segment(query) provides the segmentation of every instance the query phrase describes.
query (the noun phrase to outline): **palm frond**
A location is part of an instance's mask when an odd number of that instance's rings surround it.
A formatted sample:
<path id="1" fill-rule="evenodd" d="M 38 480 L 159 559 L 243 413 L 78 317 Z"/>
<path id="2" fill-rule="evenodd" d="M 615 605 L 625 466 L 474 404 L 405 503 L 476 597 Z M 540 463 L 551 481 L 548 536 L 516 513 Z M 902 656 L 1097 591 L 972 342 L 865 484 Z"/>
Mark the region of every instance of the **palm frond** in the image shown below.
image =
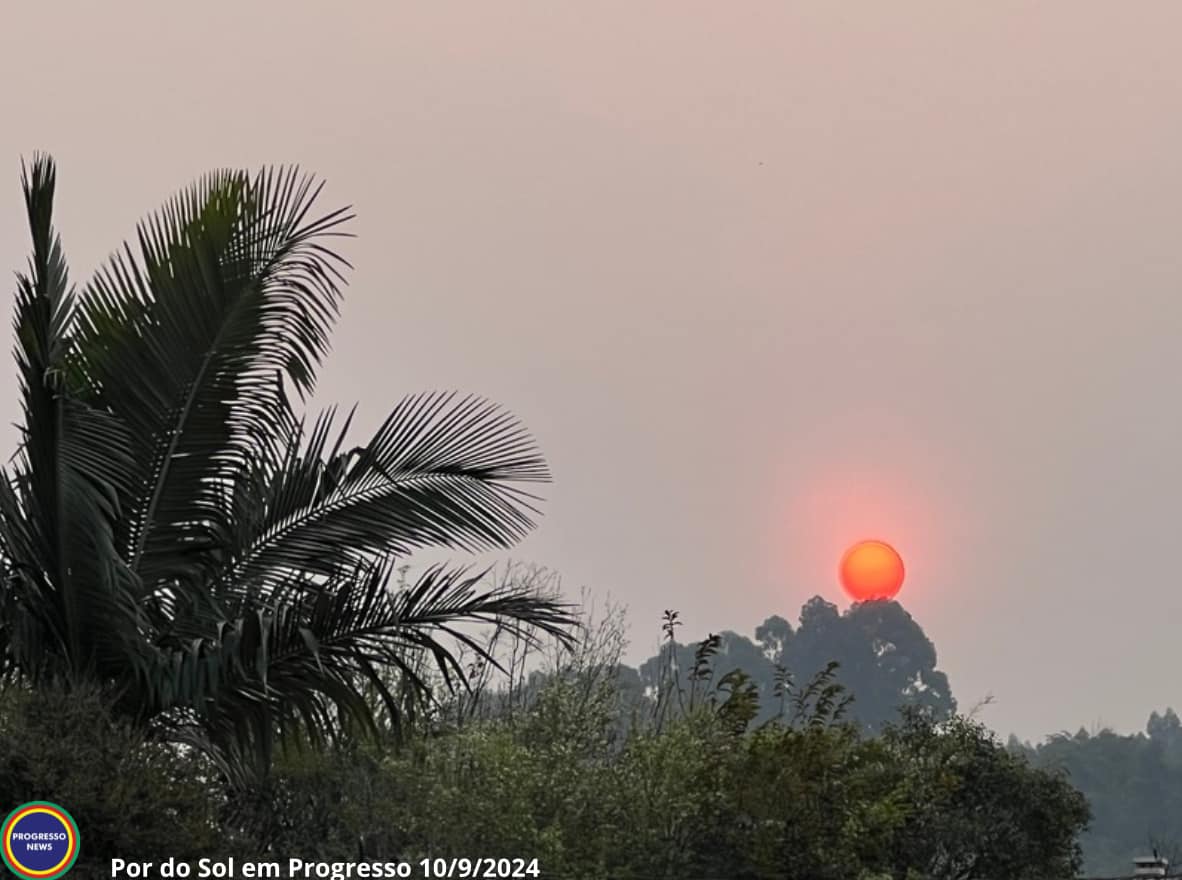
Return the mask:
<path id="1" fill-rule="evenodd" d="M 58 654 L 74 675 L 93 665 L 110 670 L 122 664 L 118 642 L 134 633 L 136 614 L 129 580 L 112 542 L 120 511 L 117 495 L 131 487 L 133 462 L 128 450 L 129 436 L 117 419 L 74 398 L 68 376 L 75 303 L 59 239 L 51 222 L 57 174 L 50 158 L 39 155 L 24 175 L 23 183 L 33 247 L 28 273 L 18 277 L 14 325 L 24 421 L 22 440 L 14 475 L 5 480 L 0 516 L 3 520 L 4 548 L 19 576 L 12 579 L 10 588 L 19 599 L 4 603 L 9 615 L 3 624 L 21 638 L 8 644 L 19 664 L 30 670 L 44 665 L 46 654 Z M 101 628 L 107 635 L 95 638 Z"/>
<path id="2" fill-rule="evenodd" d="M 316 420 L 305 448 L 300 448 L 301 430 L 295 431 L 288 441 L 289 451 L 273 472 L 259 473 L 251 487 L 260 493 L 239 503 L 241 517 L 232 570 L 234 583 L 279 573 L 304 570 L 326 575 L 376 557 L 431 546 L 469 551 L 512 546 L 533 528 L 539 498 L 523 489 L 522 484 L 549 480 L 548 471 L 530 436 L 513 416 L 481 398 L 436 393 L 408 397 L 401 402 L 366 445 L 346 450 L 344 429 L 334 435 L 332 412 Z"/>
<path id="3" fill-rule="evenodd" d="M 87 382 L 90 401 L 121 418 L 133 436 L 132 452 L 141 469 L 136 490 L 123 499 L 125 515 L 118 539 L 130 565 L 149 583 L 173 579 L 199 580 L 203 554 L 218 544 L 226 527 L 225 496 L 259 450 L 268 444 L 286 406 L 285 377 L 303 394 L 313 387 L 315 365 L 327 349 L 329 331 L 338 309 L 344 261 L 324 244 L 350 216 L 345 209 L 308 219 L 320 188 L 291 168 L 248 176 L 239 172 L 217 172 L 177 196 L 139 229 L 139 258 L 127 246 L 95 278 L 79 301 L 77 355 L 70 368 Z"/>
<path id="4" fill-rule="evenodd" d="M 466 674 L 455 653 L 456 644 L 463 644 L 492 664 L 498 662 L 470 628 L 494 622 L 530 641 L 547 634 L 569 642 L 575 619 L 570 607 L 519 588 L 478 589 L 484 575 L 461 569 L 431 568 L 411 588 L 393 593 L 389 587 L 391 564 L 384 560 L 322 584 L 296 577 L 235 619 L 215 624 L 208 638 L 198 638 L 159 653 L 153 683 L 158 707 L 198 706 L 197 724 L 207 729 L 210 744 L 252 743 L 266 750 L 294 723 L 316 742 L 333 733 L 339 719 L 350 719 L 372 730 L 378 708 L 369 697 L 376 690 L 388 718 L 399 719 L 402 704 L 387 687 L 391 671 L 424 698 L 431 695 L 413 660 L 421 654 L 430 657 L 449 685 L 464 685 Z"/>

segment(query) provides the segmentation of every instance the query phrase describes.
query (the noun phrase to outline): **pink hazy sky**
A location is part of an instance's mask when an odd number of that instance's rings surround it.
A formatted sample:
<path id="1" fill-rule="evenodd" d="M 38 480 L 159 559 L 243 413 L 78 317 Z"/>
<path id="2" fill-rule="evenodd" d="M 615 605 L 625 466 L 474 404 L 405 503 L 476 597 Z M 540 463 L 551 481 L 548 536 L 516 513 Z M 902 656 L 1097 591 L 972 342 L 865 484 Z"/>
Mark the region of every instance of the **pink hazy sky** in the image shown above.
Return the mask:
<path id="1" fill-rule="evenodd" d="M 985 721 L 1028 738 L 1084 724 L 1140 729 L 1151 709 L 1182 704 L 1175 660 L 1182 424 L 1176 389 L 1182 370 L 1182 6 L 1172 3 L 832 4 L 641 2 L 466 4 L 206 2 L 182 17 L 170 3 L 100 4 L 10 4 L 0 14 L 0 265 L 20 267 L 27 245 L 18 192 L 19 158 L 46 148 L 60 161 L 59 225 L 81 280 L 168 194 L 209 168 L 295 161 L 327 179 L 326 202 L 356 205 L 355 272 L 318 399 L 360 402 L 359 426 L 371 428 L 403 392 L 452 387 L 491 396 L 522 416 L 544 447 L 556 476 L 542 527 L 513 555 L 559 569 L 573 595 L 580 584 L 630 605 L 635 660 L 656 644 L 661 609 L 680 608 L 691 637 L 726 628 L 749 634 L 770 613 L 790 617 L 816 592 L 844 605 L 834 573 L 841 549 L 861 536 L 892 540 L 909 565 L 902 600 L 934 641 L 962 706 L 993 693 Z M 17 420 L 14 371 L 3 371 L 3 422 Z"/>

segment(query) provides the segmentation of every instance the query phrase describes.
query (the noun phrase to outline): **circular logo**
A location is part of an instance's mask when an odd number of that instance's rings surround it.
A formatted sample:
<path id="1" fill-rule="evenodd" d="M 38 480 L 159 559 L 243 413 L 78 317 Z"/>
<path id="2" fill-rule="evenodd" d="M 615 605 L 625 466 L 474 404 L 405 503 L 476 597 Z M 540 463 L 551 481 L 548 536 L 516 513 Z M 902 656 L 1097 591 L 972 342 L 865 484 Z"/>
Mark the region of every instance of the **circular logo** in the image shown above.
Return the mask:
<path id="1" fill-rule="evenodd" d="M 61 807 L 53 803 L 38 801 L 23 804 L 11 812 L 0 827 L 0 853 L 9 870 L 18 877 L 34 880 L 54 880 L 66 874 L 74 864 L 79 852 L 79 832 L 74 819 Z"/>

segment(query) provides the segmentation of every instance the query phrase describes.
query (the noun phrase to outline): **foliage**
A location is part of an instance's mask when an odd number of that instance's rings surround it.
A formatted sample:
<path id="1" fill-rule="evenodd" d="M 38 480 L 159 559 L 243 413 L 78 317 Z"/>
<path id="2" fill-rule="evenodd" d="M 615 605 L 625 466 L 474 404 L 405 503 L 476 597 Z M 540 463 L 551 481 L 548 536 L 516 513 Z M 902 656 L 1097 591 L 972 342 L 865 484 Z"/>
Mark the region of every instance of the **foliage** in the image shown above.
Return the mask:
<path id="1" fill-rule="evenodd" d="M 1060 772 L 1033 768 L 1026 758 L 1004 749 L 993 734 L 973 719 L 957 716 L 938 726 L 915 710 L 909 710 L 900 724 L 887 729 L 882 741 L 891 758 L 897 795 L 907 809 L 907 819 L 892 843 L 898 867 L 913 867 L 934 880 L 1006 877 L 1021 880 L 1075 876 L 1083 862 L 1077 838 L 1091 817 L 1087 801 Z"/>
<path id="2" fill-rule="evenodd" d="M 212 767 L 197 756 L 149 739 L 140 731 L 112 716 L 107 707 L 108 700 L 98 693 L 44 689 L 35 692 L 10 686 L 0 693 L 0 785 L 5 811 L 27 801 L 47 800 L 64 805 L 79 824 L 84 839 L 76 871 L 82 876 L 105 876 L 112 857 L 136 856 L 151 860 L 200 858 L 221 847 L 216 824 L 220 801 Z"/>
<path id="3" fill-rule="evenodd" d="M 214 172 L 179 194 L 138 229 L 138 247 L 125 246 L 79 293 L 72 287 L 52 216 L 57 174 L 50 158 L 37 157 L 23 179 L 33 250 L 28 269 L 18 280 L 14 326 L 23 423 L 16 463 L 0 479 L 0 677 L 41 687 L 100 688 L 120 715 L 206 749 L 240 785 L 267 763 L 276 734 L 324 739 L 348 723 L 376 728 L 376 711 L 394 717 L 405 703 L 388 685 L 426 690 L 407 656 L 426 657 L 450 684 L 464 677 L 454 646 L 467 640 L 464 623 L 495 622 L 509 631 L 563 634 L 571 618 L 559 603 L 516 590 L 483 590 L 479 576 L 436 567 L 397 593 L 388 588 L 396 558 L 415 548 L 473 550 L 511 546 L 533 527 L 537 501 L 525 488 L 549 477 L 544 462 L 517 420 L 486 401 L 443 394 L 418 395 L 401 401 L 366 443 L 354 447 L 331 410 L 306 424 L 290 398 L 309 394 L 339 306 L 347 262 L 330 248 L 350 217 L 346 209 L 315 213 L 320 186 L 294 169 Z"/>
<path id="4" fill-rule="evenodd" d="M 1009 749 L 1025 756 L 1036 765 L 1064 773 L 1092 806 L 1094 821 L 1081 840 L 1089 872 L 1096 874 L 1124 874 L 1135 856 L 1143 856 L 1156 849 L 1176 866 L 1182 863 L 1182 741 L 1182 723 L 1171 708 L 1162 713 L 1152 712 L 1144 734 L 1120 735 L 1108 730 L 1055 733 L 1035 748 L 1012 740 Z"/>
<path id="5" fill-rule="evenodd" d="M 841 719 L 848 698 L 835 665 L 799 685 L 786 683 L 797 710 L 760 722 L 750 683 L 740 670 L 720 671 L 715 639 L 695 645 L 697 691 L 682 695 L 683 709 L 620 726 L 618 713 L 630 711 L 629 697 L 604 670 L 617 670 L 613 638 L 596 638 L 588 626 L 594 656 L 571 656 L 544 671 L 520 702 L 505 704 L 493 690 L 483 695 L 497 711 L 469 713 L 461 724 L 447 714 L 416 737 L 379 754 L 307 753 L 298 763 L 284 765 L 274 780 L 290 794 L 273 809 L 303 823 L 289 826 L 281 845 L 336 858 L 364 851 L 366 857 L 536 854 L 549 877 L 613 880 L 698 877 L 892 880 L 1065 877 L 1078 865 L 1077 835 L 1086 819 L 1086 805 L 1058 773 L 1036 770 L 967 718 L 938 721 L 916 708 L 874 738 Z M 666 632 L 675 631 L 676 616 L 668 617 Z"/>
<path id="6" fill-rule="evenodd" d="M 712 658 L 726 659 L 715 668 L 741 669 L 760 706 L 758 722 L 789 715 L 795 708 L 789 696 L 792 686 L 812 680 L 834 664 L 840 665 L 842 682 L 856 700 L 846 706 L 845 716 L 867 732 L 876 732 L 897 719 L 899 707 L 920 706 L 936 720 L 950 717 L 957 708 L 945 674 L 936 668 L 936 650 L 919 625 L 896 601 L 859 602 L 843 613 L 817 596 L 802 607 L 799 625 L 795 630 L 785 618 L 772 616 L 757 628 L 754 641 L 732 632 L 711 634 L 698 645 L 678 643 L 675 636 L 682 622 L 674 612 L 667 612 L 663 627 L 665 638 L 658 654 L 643 663 L 638 671 L 642 686 L 667 699 L 656 711 L 661 716 L 691 708 L 712 672 L 702 663 Z"/>

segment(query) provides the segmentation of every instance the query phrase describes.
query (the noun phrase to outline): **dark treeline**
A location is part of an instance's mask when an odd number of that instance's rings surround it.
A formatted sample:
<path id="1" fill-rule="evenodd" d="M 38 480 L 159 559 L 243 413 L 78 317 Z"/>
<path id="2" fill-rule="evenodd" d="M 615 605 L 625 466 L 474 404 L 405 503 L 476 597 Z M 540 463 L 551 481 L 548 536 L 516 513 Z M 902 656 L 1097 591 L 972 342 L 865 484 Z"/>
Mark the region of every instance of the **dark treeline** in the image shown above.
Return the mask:
<path id="1" fill-rule="evenodd" d="M 1088 870 L 1096 874 L 1126 874 L 1132 856 L 1156 849 L 1175 866 L 1182 866 L 1182 724 L 1172 708 L 1163 713 L 1152 712 L 1145 733 L 1122 735 L 1109 730 L 1055 733 L 1036 746 L 1010 738 L 1009 749 L 1025 756 L 1036 766 L 1063 770 L 1074 787 L 1085 795 L 1093 812 L 1093 821 L 1081 840 Z"/>

